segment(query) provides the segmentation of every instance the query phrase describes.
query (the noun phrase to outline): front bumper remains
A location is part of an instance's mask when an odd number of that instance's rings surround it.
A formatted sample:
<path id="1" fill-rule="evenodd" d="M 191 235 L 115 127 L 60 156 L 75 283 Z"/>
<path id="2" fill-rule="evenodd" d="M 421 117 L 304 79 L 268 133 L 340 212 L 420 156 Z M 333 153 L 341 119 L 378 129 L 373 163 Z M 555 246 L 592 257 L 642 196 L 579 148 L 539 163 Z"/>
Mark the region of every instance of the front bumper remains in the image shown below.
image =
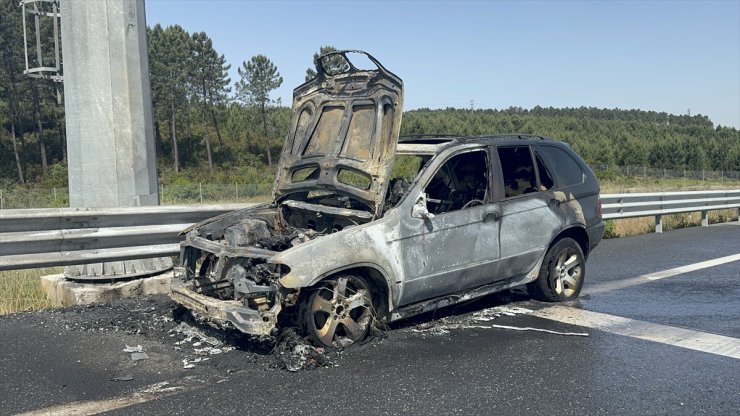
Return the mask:
<path id="1" fill-rule="evenodd" d="M 242 332 L 254 335 L 265 336 L 271 335 L 276 328 L 278 314 L 282 308 L 280 302 L 276 302 L 272 308 L 262 311 L 255 310 L 244 306 L 241 302 L 234 300 L 219 300 L 195 292 L 190 285 L 183 280 L 183 275 L 175 276 L 171 284 L 171 298 L 178 303 L 220 325 L 229 323 Z"/>

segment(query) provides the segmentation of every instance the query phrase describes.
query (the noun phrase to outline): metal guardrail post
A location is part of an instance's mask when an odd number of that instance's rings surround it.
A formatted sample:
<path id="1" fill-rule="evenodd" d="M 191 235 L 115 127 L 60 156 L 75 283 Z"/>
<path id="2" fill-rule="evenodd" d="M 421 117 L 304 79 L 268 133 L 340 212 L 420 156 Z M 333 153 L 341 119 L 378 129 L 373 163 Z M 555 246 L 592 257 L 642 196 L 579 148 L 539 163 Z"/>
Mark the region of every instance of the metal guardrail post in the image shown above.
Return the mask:
<path id="1" fill-rule="evenodd" d="M 663 224 L 662 215 L 656 215 L 655 218 L 655 233 L 662 233 L 663 231 Z"/>
<path id="2" fill-rule="evenodd" d="M 708 215 L 708 211 L 704 210 L 705 211 L 701 211 L 701 226 L 703 227 L 707 227 L 709 224 Z"/>

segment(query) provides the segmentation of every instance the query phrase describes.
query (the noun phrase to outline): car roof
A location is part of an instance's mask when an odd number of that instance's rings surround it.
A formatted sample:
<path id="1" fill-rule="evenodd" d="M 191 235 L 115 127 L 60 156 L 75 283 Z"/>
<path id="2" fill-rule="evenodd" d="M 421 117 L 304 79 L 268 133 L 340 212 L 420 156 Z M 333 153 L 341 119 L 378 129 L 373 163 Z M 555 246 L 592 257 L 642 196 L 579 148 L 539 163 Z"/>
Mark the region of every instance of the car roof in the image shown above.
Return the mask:
<path id="1" fill-rule="evenodd" d="M 537 142 L 546 141 L 552 143 L 564 143 L 545 136 L 526 134 L 499 134 L 495 135 L 467 136 L 441 135 L 418 135 L 404 136 L 400 137 L 397 147 L 397 154 L 437 154 L 446 149 L 452 147 L 465 144 L 479 144 L 506 143 Z"/>

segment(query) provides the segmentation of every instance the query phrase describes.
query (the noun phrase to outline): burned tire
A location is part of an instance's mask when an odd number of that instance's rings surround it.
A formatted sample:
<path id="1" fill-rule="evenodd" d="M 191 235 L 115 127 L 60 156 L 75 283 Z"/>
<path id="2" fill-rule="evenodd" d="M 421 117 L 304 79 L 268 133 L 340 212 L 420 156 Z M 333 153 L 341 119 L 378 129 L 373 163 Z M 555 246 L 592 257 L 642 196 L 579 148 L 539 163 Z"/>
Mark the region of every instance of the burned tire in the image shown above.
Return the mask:
<path id="1" fill-rule="evenodd" d="M 571 300 L 577 298 L 582 287 L 585 276 L 585 261 L 583 253 L 578 243 L 570 238 L 563 238 L 550 247 L 544 258 L 537 280 L 526 285 L 531 296 L 537 299 L 550 302 Z"/>
<path id="2" fill-rule="evenodd" d="M 305 298 L 301 305 L 300 322 L 304 333 L 312 343 L 318 346 L 329 347 L 345 347 L 362 340 L 366 337 L 373 319 L 373 311 L 372 294 L 366 281 L 361 277 L 350 275 L 343 275 L 333 278 L 327 279 L 314 288 L 309 289 L 310 295 Z"/>

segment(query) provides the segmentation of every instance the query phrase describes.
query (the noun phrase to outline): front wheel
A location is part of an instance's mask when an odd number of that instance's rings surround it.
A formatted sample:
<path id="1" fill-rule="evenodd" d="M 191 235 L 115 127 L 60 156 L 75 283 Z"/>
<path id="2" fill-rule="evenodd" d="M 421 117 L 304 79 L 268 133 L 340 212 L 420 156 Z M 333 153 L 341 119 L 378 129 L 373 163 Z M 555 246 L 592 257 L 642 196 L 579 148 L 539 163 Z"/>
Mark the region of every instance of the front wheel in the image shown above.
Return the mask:
<path id="1" fill-rule="evenodd" d="M 537 280 L 527 284 L 528 291 L 534 298 L 545 301 L 565 301 L 577 298 L 582 287 L 585 276 L 585 261 L 583 253 L 578 243 L 570 238 L 563 238 L 555 243 L 547 252 L 543 261 Z"/>
<path id="2" fill-rule="evenodd" d="M 349 275 L 344 275 L 324 281 L 306 298 L 301 307 L 301 324 L 305 333 L 314 344 L 326 347 L 345 347 L 364 339 L 370 327 L 373 317 L 372 296 L 366 281 L 360 277 Z"/>

